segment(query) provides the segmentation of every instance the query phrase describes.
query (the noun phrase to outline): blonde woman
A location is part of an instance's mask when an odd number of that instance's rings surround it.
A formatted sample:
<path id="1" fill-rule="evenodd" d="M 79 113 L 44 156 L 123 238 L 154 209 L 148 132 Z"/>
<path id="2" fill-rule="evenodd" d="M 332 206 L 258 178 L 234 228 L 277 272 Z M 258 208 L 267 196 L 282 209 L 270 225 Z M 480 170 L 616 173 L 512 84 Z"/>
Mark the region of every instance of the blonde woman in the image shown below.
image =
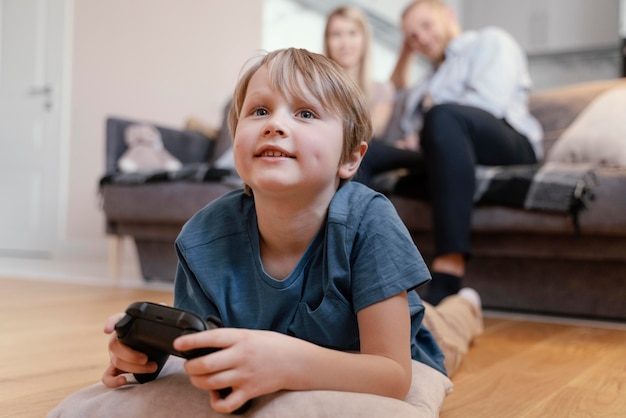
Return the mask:
<path id="1" fill-rule="evenodd" d="M 380 82 L 374 81 L 371 75 L 371 58 L 372 38 L 370 26 L 365 13 L 356 7 L 342 6 L 331 12 L 327 18 L 324 39 L 324 54 L 338 64 L 354 80 L 364 93 L 369 106 L 372 118 L 374 139 L 379 138 L 383 135 L 388 123 L 392 110 L 395 91 L 392 82 Z"/>

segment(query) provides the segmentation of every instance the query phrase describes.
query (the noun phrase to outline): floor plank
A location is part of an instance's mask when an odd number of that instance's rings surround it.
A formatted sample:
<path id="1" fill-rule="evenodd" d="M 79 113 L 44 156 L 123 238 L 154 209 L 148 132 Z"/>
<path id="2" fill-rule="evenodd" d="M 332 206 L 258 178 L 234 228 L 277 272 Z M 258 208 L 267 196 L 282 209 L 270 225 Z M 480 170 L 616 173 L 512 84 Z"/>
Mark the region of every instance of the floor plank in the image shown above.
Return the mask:
<path id="1" fill-rule="evenodd" d="M 618 404 L 597 404 L 591 415 L 578 415 L 571 410 L 572 403 L 570 398 L 575 390 L 577 400 L 585 399 L 592 400 L 597 398 L 596 384 L 598 375 L 607 373 L 615 378 L 612 382 L 613 393 L 622 394 L 626 389 L 626 373 L 615 375 L 613 369 L 616 363 L 608 364 L 605 358 L 626 355 L 626 331 L 614 329 L 599 329 L 557 324 L 513 321 L 495 331 L 488 331 L 477 339 L 459 371 L 453 378 L 455 390 L 445 401 L 441 416 L 446 418 L 463 417 L 559 417 L 582 416 L 624 416 L 625 409 Z M 618 360 L 617 365 L 623 364 L 624 360 Z M 576 387 L 573 382 L 580 382 Z"/>
<path id="2" fill-rule="evenodd" d="M 123 311 L 128 304 L 137 300 L 148 300 L 172 304 L 172 293 L 168 291 L 68 284 L 46 281 L 39 281 L 0 279 L 0 294 L 4 298 L 0 308 L 0 417 L 42 417 L 59 402 L 74 391 L 97 382 L 108 363 L 106 348 L 107 337 L 102 331 L 106 318 L 113 313 Z"/>

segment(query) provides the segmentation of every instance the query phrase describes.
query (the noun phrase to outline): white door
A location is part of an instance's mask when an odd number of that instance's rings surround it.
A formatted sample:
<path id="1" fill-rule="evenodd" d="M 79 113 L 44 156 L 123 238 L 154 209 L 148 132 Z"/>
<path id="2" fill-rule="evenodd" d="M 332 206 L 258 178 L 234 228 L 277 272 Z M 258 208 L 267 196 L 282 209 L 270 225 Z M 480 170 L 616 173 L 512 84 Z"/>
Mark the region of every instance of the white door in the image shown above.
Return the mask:
<path id="1" fill-rule="evenodd" d="M 58 235 L 59 177 L 59 162 L 61 154 L 61 88 L 64 54 L 64 41 L 63 28 L 66 0 L 0 0 L 0 255 L 46 256 L 52 249 Z"/>

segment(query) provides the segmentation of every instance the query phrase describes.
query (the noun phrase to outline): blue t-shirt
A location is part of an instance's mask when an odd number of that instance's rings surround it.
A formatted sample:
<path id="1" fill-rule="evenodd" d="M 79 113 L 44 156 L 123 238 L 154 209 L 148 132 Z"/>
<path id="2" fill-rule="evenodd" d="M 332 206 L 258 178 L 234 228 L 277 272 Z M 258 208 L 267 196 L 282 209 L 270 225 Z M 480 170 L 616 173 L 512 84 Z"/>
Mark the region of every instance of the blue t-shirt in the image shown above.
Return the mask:
<path id="1" fill-rule="evenodd" d="M 341 350 L 359 350 L 357 311 L 404 291 L 408 291 L 412 322 L 411 346 L 412 358 L 445 373 L 442 353 L 429 331 L 421 325 L 424 312 L 423 304 L 414 289 L 430 279 L 430 274 L 420 254 L 390 201 L 382 195 L 356 182 L 348 182 L 339 189 L 330 203 L 327 220 L 313 240 L 292 272 L 283 280 L 275 280 L 264 271 L 260 255 L 258 231 L 254 200 L 237 189 L 210 203 L 187 222 L 176 241 L 179 262 L 175 285 L 175 306 L 192 311 L 203 317 L 217 315 L 227 327 L 270 330 L 293 336 L 326 347 Z"/>

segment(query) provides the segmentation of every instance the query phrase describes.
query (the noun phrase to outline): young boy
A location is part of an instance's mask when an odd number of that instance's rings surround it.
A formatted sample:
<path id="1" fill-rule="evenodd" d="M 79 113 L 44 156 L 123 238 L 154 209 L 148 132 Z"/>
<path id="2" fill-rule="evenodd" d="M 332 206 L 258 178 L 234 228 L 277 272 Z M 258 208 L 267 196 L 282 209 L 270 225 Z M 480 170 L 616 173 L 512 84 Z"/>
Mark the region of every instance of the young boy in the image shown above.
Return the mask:
<path id="1" fill-rule="evenodd" d="M 213 354 L 187 361 L 184 368 L 194 386 L 210 391 L 213 410 L 231 412 L 252 398 L 281 390 L 331 390 L 370 393 L 404 400 L 412 380 L 412 358 L 445 374 L 444 357 L 432 334 L 421 324 L 425 308 L 414 289 L 431 278 L 426 265 L 390 201 L 363 185 L 347 181 L 355 174 L 366 151 L 372 128 L 368 108 L 359 88 L 329 59 L 305 50 L 292 48 L 268 53 L 245 72 L 236 89 L 229 120 L 236 168 L 245 185 L 245 190 L 234 191 L 209 204 L 187 222 L 176 241 L 179 263 L 175 286 L 175 305 L 204 317 L 218 316 L 226 328 L 181 337 L 175 341 L 175 348 L 182 351 L 203 347 L 222 348 Z M 124 373 L 148 373 L 157 369 L 144 355 L 119 343 L 113 333 L 109 345 L 111 362 L 102 379 L 109 388 L 126 384 Z M 108 320 L 104 331 L 112 333 L 119 314 Z M 216 390 L 230 386 L 234 391 L 222 400 Z"/>

